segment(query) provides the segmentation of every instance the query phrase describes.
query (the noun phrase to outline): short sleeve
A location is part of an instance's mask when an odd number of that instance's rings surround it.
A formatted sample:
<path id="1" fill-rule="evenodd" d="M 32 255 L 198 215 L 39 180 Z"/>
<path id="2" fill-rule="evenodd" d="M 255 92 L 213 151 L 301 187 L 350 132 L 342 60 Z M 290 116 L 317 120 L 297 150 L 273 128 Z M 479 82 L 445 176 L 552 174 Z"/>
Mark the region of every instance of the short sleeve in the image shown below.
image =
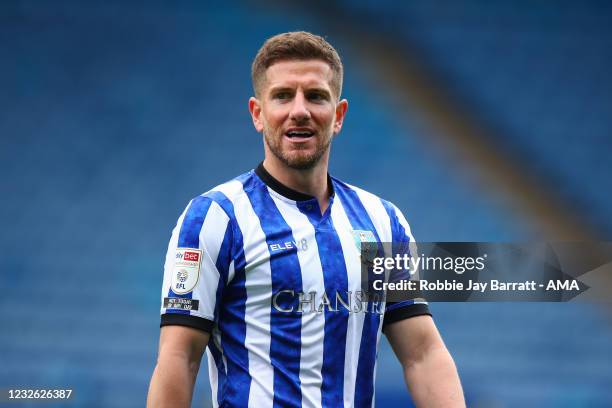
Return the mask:
<path id="1" fill-rule="evenodd" d="M 393 244 L 393 256 L 407 254 L 410 256 L 418 256 L 418 250 L 416 242 L 413 236 L 409 225 L 406 219 L 399 209 L 392 204 L 390 214 Z M 423 298 L 419 296 L 411 296 L 411 299 L 395 302 L 386 302 L 383 326 L 405 319 L 421 315 L 431 315 L 427 301 Z M 418 270 L 412 272 L 405 270 L 397 273 L 390 277 L 390 281 L 394 281 L 403 279 L 412 280 L 419 280 L 419 274 Z"/>
<path id="2" fill-rule="evenodd" d="M 217 317 L 220 300 L 227 282 L 227 273 L 231 260 L 232 224 L 229 217 L 215 201 L 205 195 L 193 199 L 179 218 L 170 240 L 165 261 L 161 300 L 161 325 L 183 325 L 211 332 Z"/>

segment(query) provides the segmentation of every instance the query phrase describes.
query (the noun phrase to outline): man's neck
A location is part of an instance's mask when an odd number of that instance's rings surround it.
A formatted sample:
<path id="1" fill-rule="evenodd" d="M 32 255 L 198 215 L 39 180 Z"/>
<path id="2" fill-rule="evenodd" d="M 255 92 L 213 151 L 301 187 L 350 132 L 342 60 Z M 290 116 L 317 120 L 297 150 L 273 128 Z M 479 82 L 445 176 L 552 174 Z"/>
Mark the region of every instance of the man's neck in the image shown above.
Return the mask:
<path id="1" fill-rule="evenodd" d="M 317 200 L 322 213 L 326 210 L 329 203 L 330 190 L 328 184 L 328 168 L 327 157 L 323 157 L 317 165 L 310 169 L 301 170 L 288 167 L 283 163 L 277 160 L 266 157 L 263 163 L 264 167 L 269 174 L 285 186 L 302 193 L 315 197 Z"/>

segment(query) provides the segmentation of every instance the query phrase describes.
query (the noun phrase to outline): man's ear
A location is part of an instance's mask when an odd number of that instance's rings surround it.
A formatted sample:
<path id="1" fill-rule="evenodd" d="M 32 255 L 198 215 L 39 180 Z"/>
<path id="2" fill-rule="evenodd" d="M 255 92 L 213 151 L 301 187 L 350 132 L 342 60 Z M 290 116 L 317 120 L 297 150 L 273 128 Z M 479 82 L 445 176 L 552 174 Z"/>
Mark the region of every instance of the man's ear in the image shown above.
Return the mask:
<path id="1" fill-rule="evenodd" d="M 333 131 L 334 134 L 338 134 L 342 127 L 343 123 L 348 107 L 348 102 L 346 99 L 342 99 L 336 106 L 335 115 L 335 121 Z"/>
<path id="2" fill-rule="evenodd" d="M 248 107 L 252 118 L 253 124 L 258 133 L 263 131 L 263 124 L 261 118 L 261 107 L 260 102 L 256 97 L 251 97 L 248 103 Z"/>

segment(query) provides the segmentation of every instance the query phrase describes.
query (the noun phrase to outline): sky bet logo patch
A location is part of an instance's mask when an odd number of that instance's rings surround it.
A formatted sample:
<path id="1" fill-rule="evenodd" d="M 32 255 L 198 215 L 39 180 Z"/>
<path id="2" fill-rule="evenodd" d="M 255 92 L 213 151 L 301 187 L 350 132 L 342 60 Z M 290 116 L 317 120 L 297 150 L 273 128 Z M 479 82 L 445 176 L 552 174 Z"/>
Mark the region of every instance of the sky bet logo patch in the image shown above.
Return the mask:
<path id="1" fill-rule="evenodd" d="M 184 255 L 184 260 L 187 261 L 199 262 L 199 258 L 200 254 L 197 252 L 189 251 L 185 251 Z"/>
<path id="2" fill-rule="evenodd" d="M 179 294 L 185 294 L 192 291 L 195 287 L 199 279 L 201 262 L 202 250 L 189 248 L 177 248 L 174 267 L 172 275 L 171 288 L 174 293 Z"/>

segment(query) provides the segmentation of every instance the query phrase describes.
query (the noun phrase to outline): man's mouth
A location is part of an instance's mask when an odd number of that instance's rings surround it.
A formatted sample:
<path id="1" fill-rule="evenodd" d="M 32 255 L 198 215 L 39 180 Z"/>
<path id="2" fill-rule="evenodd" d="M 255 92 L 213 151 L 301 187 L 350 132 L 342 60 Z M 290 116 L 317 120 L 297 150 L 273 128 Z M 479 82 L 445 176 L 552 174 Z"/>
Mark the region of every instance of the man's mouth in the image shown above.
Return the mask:
<path id="1" fill-rule="evenodd" d="M 314 135 L 313 131 L 309 129 L 292 129 L 288 131 L 284 134 L 289 138 L 294 139 L 304 139 L 309 138 Z"/>

